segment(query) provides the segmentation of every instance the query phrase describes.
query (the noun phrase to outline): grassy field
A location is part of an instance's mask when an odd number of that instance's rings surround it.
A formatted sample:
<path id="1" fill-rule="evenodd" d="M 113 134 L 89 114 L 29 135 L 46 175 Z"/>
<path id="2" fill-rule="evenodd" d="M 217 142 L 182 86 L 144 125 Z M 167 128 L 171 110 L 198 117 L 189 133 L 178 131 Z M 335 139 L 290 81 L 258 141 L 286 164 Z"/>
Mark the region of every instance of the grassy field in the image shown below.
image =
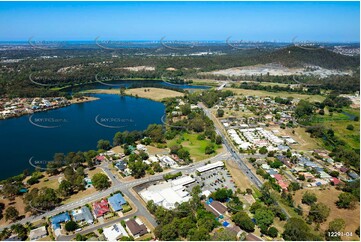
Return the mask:
<path id="1" fill-rule="evenodd" d="M 148 152 L 150 155 L 163 154 L 168 154 L 169 152 L 169 150 L 164 148 L 158 148 L 153 146 L 147 145 L 146 147 Z"/>
<path id="2" fill-rule="evenodd" d="M 116 146 L 112 148 L 111 151 L 115 152 L 116 153 L 124 153 L 124 149 L 120 146 Z"/>
<path id="3" fill-rule="evenodd" d="M 58 189 L 59 185 L 58 178 L 61 177 L 65 177 L 63 176 L 55 176 L 57 177 L 52 177 L 48 178 L 46 177 L 41 179 L 40 182 L 31 186 L 31 189 L 36 188 L 40 189 L 41 188 L 46 187 L 54 189 Z"/>
<path id="4" fill-rule="evenodd" d="M 226 88 L 223 90 L 230 90 L 237 94 L 238 95 L 246 95 L 263 96 L 276 97 L 278 96 L 288 98 L 286 97 L 290 97 L 307 100 L 311 102 L 317 102 L 315 101 L 321 102 L 326 98 L 320 95 L 311 95 L 294 93 L 284 92 L 269 92 L 261 90 L 250 90 L 235 88 Z"/>
<path id="5" fill-rule="evenodd" d="M 320 188 L 308 189 L 312 191 L 311 192 L 315 193 L 317 197 L 319 202 L 323 203 L 328 206 L 331 210 L 330 214 L 326 222 L 322 223 L 320 227 L 324 232 L 328 227 L 329 222 L 337 218 L 341 218 L 345 220 L 346 226 L 343 232 L 352 232 L 354 236 L 352 237 L 342 237 L 343 240 L 359 240 L 355 232 L 355 231 L 360 224 L 360 207 L 358 204 L 354 210 L 344 209 L 338 209 L 335 203 L 338 199 L 338 195 L 342 192 L 338 190 L 337 191 L 334 187 L 330 187 L 325 190 L 321 190 Z M 296 207 L 299 203 L 304 210 L 304 217 L 306 217 L 310 208 L 306 205 L 302 204 L 301 201 L 303 194 L 306 190 L 300 190 L 296 192 L 294 197 L 295 205 Z"/>
<path id="6" fill-rule="evenodd" d="M 240 109 L 239 111 L 233 110 L 229 110 L 228 108 L 224 108 L 224 116 L 221 118 L 236 117 L 253 117 L 254 115 L 254 113 L 250 111 L 246 110 L 244 112 Z M 212 108 L 212 112 L 216 117 L 217 111 L 217 109 Z"/>
<path id="7" fill-rule="evenodd" d="M 78 192 L 78 193 L 71 196 L 67 199 L 63 201 L 63 204 L 66 204 L 71 203 L 80 199 L 87 197 L 92 194 L 97 192 L 95 188 L 94 187 L 90 187 L 92 188 L 89 188 L 83 191 Z"/>
<path id="8" fill-rule="evenodd" d="M 104 173 L 105 174 L 101 168 L 98 167 L 92 170 L 90 170 L 88 171 L 88 175 L 91 179 L 96 173 Z"/>
<path id="9" fill-rule="evenodd" d="M 150 99 L 156 101 L 160 101 L 166 98 L 181 97 L 184 95 L 183 93 L 171 90 L 160 88 L 131 88 L 133 89 L 129 89 L 125 90 L 125 94 L 128 95 L 133 96 L 137 96 L 141 98 L 145 98 Z M 85 93 L 108 94 L 120 94 L 120 93 L 119 89 L 95 89 L 93 90 L 89 90 L 83 92 Z"/>
<path id="10" fill-rule="evenodd" d="M 334 112 L 332 116 L 326 115 L 320 116 L 322 115 L 317 115 L 312 123 L 312 124 L 317 125 L 317 124 L 321 125 L 325 127 L 331 128 L 335 131 L 335 135 L 340 139 L 346 142 L 351 148 L 358 149 L 360 148 L 360 121 L 353 121 L 354 116 L 360 117 L 360 110 L 356 109 L 349 108 L 344 110 L 344 113 L 338 113 Z M 349 124 L 354 126 L 354 130 L 349 130 L 346 128 Z"/>
<path id="11" fill-rule="evenodd" d="M 208 140 L 197 140 L 198 134 L 191 134 L 185 133 L 180 137 L 178 136 L 174 139 L 167 142 L 168 147 L 181 144 L 185 149 L 189 151 L 191 157 L 194 161 L 198 161 L 206 159 L 210 157 L 214 156 L 214 154 L 206 155 L 205 153 L 205 149 L 207 146 L 212 144 L 212 142 Z M 223 148 L 220 146 L 216 151 L 218 154 Z"/>

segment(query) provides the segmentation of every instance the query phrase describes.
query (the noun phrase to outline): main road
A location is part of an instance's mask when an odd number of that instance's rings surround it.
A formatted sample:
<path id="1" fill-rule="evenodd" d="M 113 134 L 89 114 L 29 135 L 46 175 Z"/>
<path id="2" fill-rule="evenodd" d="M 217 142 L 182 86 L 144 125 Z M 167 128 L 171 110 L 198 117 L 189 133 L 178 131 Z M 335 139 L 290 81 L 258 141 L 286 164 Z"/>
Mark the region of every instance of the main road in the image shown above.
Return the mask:
<path id="1" fill-rule="evenodd" d="M 203 109 L 206 114 L 213 122 L 216 129 L 217 134 L 219 134 L 222 138 L 225 146 L 237 163 L 242 172 L 249 178 L 249 180 L 259 188 L 261 188 L 263 184 L 262 182 L 245 163 L 236 149 L 232 148 L 232 145 L 225 136 L 222 131 L 223 128 L 222 128 L 217 119 L 206 106 L 202 103 L 198 103 L 198 106 Z M 279 206 L 284 213 L 285 213 L 287 218 L 290 218 L 290 215 L 287 211 L 287 210 L 282 207 L 279 202 L 275 200 L 275 205 Z M 262 158 L 265 156 L 261 155 L 253 155 L 253 157 L 257 157 Z"/>
<path id="2" fill-rule="evenodd" d="M 258 188 L 261 188 L 262 184 L 263 184 L 259 179 L 245 163 L 241 157 L 240 156 L 237 150 L 234 149 L 222 131 L 222 128 L 218 122 L 218 121 L 207 107 L 202 103 L 198 103 L 198 106 L 203 109 L 203 110 L 208 117 L 212 120 L 216 129 L 217 134 L 221 136 L 223 141 L 224 146 L 228 149 L 227 150 L 235 160 L 237 163 L 242 172 L 248 177 L 251 182 L 255 184 Z"/>

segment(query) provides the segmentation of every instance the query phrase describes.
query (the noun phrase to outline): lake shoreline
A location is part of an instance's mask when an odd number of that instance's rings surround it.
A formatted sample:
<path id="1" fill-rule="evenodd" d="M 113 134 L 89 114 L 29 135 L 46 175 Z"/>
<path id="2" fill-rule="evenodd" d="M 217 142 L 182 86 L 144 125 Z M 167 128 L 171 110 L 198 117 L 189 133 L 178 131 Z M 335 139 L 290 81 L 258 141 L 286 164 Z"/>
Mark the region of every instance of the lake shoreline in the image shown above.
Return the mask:
<path id="1" fill-rule="evenodd" d="M 57 106 L 54 106 L 42 109 L 32 110 L 32 112 L 28 112 L 20 113 L 10 116 L 6 117 L 0 117 L 0 121 L 2 120 L 6 120 L 14 118 L 19 118 L 28 115 L 32 115 L 36 113 L 46 112 L 49 111 L 64 108 L 74 104 L 79 104 L 94 101 L 99 100 L 99 98 L 90 96 L 86 96 L 88 97 L 80 98 L 75 98 L 68 100 L 68 103 L 66 104 L 61 105 Z"/>

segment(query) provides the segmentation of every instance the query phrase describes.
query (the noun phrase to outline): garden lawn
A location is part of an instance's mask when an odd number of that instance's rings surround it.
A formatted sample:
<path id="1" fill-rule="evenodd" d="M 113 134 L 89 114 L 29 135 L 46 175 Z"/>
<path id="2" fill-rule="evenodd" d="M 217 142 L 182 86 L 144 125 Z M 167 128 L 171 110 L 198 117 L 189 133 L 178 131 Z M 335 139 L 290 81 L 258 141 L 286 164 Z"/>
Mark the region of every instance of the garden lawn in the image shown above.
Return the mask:
<path id="1" fill-rule="evenodd" d="M 192 134 L 184 133 L 180 136 L 178 136 L 171 140 L 167 142 L 169 148 L 170 147 L 176 145 L 182 145 L 185 149 L 189 151 L 191 157 L 194 161 L 198 161 L 206 159 L 215 155 L 215 153 L 208 155 L 205 154 L 205 150 L 208 145 L 214 145 L 217 154 L 222 148 L 222 146 L 216 146 L 215 144 L 208 140 L 198 140 L 197 138 L 199 134 Z"/>

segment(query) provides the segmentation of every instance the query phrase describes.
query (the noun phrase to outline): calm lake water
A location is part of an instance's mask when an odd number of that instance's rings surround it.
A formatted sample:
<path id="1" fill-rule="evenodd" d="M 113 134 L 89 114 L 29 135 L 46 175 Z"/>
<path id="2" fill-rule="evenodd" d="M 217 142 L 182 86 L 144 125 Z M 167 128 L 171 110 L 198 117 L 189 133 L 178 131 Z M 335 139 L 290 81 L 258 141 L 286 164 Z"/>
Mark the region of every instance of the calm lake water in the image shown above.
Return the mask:
<path id="1" fill-rule="evenodd" d="M 93 96 L 101 98 L 98 100 L 79 104 L 75 104 L 67 107 L 46 112 L 35 113 L 34 115 L 0 121 L 0 143 L 1 159 L 0 180 L 20 173 L 25 169 L 33 170 L 28 160 L 32 157 L 31 163 L 45 167 L 45 163 L 53 158 L 54 153 L 60 152 L 65 153 L 72 151 L 85 151 L 96 148 L 98 139 L 107 139 L 112 142 L 113 136 L 117 131 L 132 130 L 145 130 L 149 124 L 156 123 L 161 123 L 161 118 L 164 114 L 165 108 L 162 103 L 146 99 L 115 95 L 98 94 Z"/>
<path id="2" fill-rule="evenodd" d="M 149 124 L 157 123 L 162 124 L 161 119 L 165 112 L 165 106 L 161 103 L 146 99 L 125 96 L 101 94 L 92 95 L 101 99 L 95 101 L 72 105 L 64 108 L 49 111 L 36 113 L 31 116 L 26 116 L 5 120 L 0 120 L 0 145 L 1 159 L 0 180 L 19 174 L 25 169 L 32 170 L 35 168 L 30 164 L 46 168 L 46 163 L 52 160 L 54 153 L 62 153 L 82 151 L 95 150 L 99 139 L 106 139 L 112 141 L 114 134 L 119 131 L 145 130 Z M 170 87 L 180 89 L 205 89 L 210 88 L 203 86 L 175 85 L 160 81 L 128 81 L 119 81 L 105 82 L 113 86 L 110 86 L 99 83 L 78 87 L 75 89 L 103 89 L 125 87 L 147 87 L 151 86 L 162 87 Z M 71 87 L 64 91 L 72 92 Z"/>

